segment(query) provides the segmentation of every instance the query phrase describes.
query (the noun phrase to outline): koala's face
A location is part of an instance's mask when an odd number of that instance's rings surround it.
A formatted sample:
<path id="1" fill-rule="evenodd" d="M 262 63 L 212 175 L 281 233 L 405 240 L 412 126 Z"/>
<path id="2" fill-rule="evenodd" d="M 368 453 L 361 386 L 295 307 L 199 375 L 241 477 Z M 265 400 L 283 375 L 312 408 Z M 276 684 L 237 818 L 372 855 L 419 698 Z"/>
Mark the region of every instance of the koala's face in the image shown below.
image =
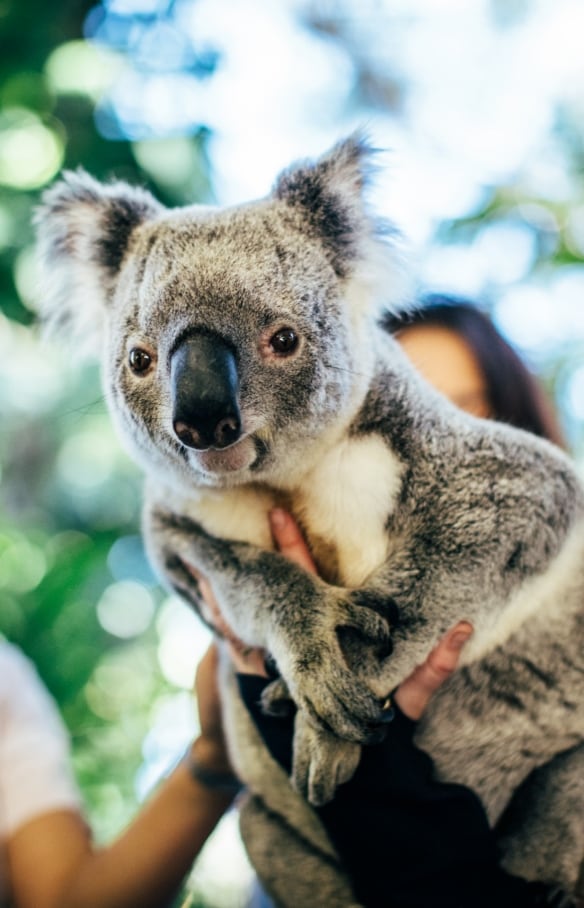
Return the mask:
<path id="1" fill-rule="evenodd" d="M 280 471 L 291 454 L 319 436 L 343 414 L 351 398 L 354 364 L 350 317 L 343 305 L 342 286 L 318 239 L 307 237 L 289 217 L 284 203 L 273 202 L 217 213 L 179 212 L 138 229 L 121 273 L 111 312 L 103 372 L 119 425 L 143 456 L 207 483 L 240 482 Z"/>
<path id="2" fill-rule="evenodd" d="M 142 464 L 169 480 L 215 486 L 263 480 L 285 485 L 317 448 L 321 439 L 347 425 L 366 383 L 368 330 L 373 314 L 362 277 L 369 261 L 366 252 L 374 246 L 373 227 L 361 205 L 363 145 L 350 139 L 316 164 L 283 174 L 271 198 L 224 211 L 193 207 L 164 212 L 151 197 L 119 184 L 105 188 L 86 177 L 71 177 L 50 192 L 38 218 L 47 271 L 61 264 L 60 295 L 71 286 L 99 295 L 106 328 L 103 366 L 107 396 L 120 431 Z"/>

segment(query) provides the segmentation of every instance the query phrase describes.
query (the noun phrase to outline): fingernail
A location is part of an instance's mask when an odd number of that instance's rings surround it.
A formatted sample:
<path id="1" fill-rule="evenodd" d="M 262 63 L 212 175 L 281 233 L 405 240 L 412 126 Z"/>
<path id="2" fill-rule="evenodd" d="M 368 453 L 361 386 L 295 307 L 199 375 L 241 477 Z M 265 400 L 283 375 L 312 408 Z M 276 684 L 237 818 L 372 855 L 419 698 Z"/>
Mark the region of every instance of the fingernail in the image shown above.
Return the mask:
<path id="1" fill-rule="evenodd" d="M 472 635 L 473 630 L 463 631 L 462 630 L 455 633 L 452 637 L 450 642 L 452 648 L 458 650 L 462 648 Z"/>
<path id="2" fill-rule="evenodd" d="M 279 508 L 274 508 L 269 512 L 270 521 L 273 527 L 277 529 L 280 529 L 284 527 L 286 520 L 286 515 L 284 510 Z"/>

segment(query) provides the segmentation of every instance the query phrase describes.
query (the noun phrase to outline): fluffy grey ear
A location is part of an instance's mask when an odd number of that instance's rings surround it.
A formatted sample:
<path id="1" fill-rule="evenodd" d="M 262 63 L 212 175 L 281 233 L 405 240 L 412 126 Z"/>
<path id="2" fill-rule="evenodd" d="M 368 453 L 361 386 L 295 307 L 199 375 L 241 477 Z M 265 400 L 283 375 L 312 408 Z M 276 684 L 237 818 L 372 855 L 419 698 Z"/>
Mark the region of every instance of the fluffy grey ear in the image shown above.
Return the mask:
<path id="1" fill-rule="evenodd" d="M 314 162 L 304 162 L 294 165 L 279 176 L 273 191 L 274 197 L 285 201 L 301 213 L 306 224 L 318 233 L 325 246 L 332 265 L 339 276 L 344 277 L 351 271 L 352 262 L 363 255 L 363 243 L 371 239 L 380 227 L 366 210 L 364 190 L 372 169 L 372 160 L 375 152 L 361 133 L 355 133 L 333 147 L 331 151 Z"/>
<path id="2" fill-rule="evenodd" d="M 62 179 L 45 192 L 35 216 L 39 278 L 39 310 L 48 330 L 59 336 L 65 333 L 81 341 L 89 335 L 93 341 L 100 328 L 134 229 L 140 224 L 158 214 L 163 208 L 148 192 L 121 182 L 101 184 L 83 171 L 65 173 Z"/>

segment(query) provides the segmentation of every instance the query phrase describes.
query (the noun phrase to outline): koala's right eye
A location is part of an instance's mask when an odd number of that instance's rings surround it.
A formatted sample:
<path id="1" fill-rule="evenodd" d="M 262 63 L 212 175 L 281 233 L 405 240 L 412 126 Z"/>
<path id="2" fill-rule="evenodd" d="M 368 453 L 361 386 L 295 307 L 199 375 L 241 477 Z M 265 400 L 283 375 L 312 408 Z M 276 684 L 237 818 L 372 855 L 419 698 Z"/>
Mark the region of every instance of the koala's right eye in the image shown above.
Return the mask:
<path id="1" fill-rule="evenodd" d="M 149 370 L 152 364 L 152 356 L 146 351 L 140 348 L 133 348 L 129 354 L 129 364 L 132 371 L 136 374 L 144 374 Z"/>

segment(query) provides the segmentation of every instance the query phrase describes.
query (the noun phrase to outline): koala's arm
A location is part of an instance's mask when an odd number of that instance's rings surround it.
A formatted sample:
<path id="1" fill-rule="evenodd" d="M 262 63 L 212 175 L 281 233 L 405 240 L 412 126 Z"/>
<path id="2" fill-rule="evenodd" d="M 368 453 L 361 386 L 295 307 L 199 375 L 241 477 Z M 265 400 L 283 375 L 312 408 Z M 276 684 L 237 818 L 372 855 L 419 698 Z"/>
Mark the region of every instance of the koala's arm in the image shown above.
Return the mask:
<path id="1" fill-rule="evenodd" d="M 197 606 L 197 584 L 186 565 L 212 578 L 213 590 L 223 615 L 236 634 L 247 644 L 266 648 L 273 656 L 295 702 L 317 726 L 329 728 L 348 741 L 365 742 L 377 739 L 388 710 L 387 691 L 375 691 L 368 682 L 366 671 L 355 671 L 355 663 L 348 664 L 343 646 L 343 629 L 349 628 L 365 654 L 374 652 L 378 658 L 389 654 L 391 625 L 395 617 L 395 606 L 384 590 L 347 590 L 329 585 L 316 576 L 309 574 L 277 553 L 264 550 L 250 544 L 219 539 L 208 534 L 194 521 L 156 505 L 145 514 L 145 526 L 150 553 L 163 576 L 174 589 Z"/>

